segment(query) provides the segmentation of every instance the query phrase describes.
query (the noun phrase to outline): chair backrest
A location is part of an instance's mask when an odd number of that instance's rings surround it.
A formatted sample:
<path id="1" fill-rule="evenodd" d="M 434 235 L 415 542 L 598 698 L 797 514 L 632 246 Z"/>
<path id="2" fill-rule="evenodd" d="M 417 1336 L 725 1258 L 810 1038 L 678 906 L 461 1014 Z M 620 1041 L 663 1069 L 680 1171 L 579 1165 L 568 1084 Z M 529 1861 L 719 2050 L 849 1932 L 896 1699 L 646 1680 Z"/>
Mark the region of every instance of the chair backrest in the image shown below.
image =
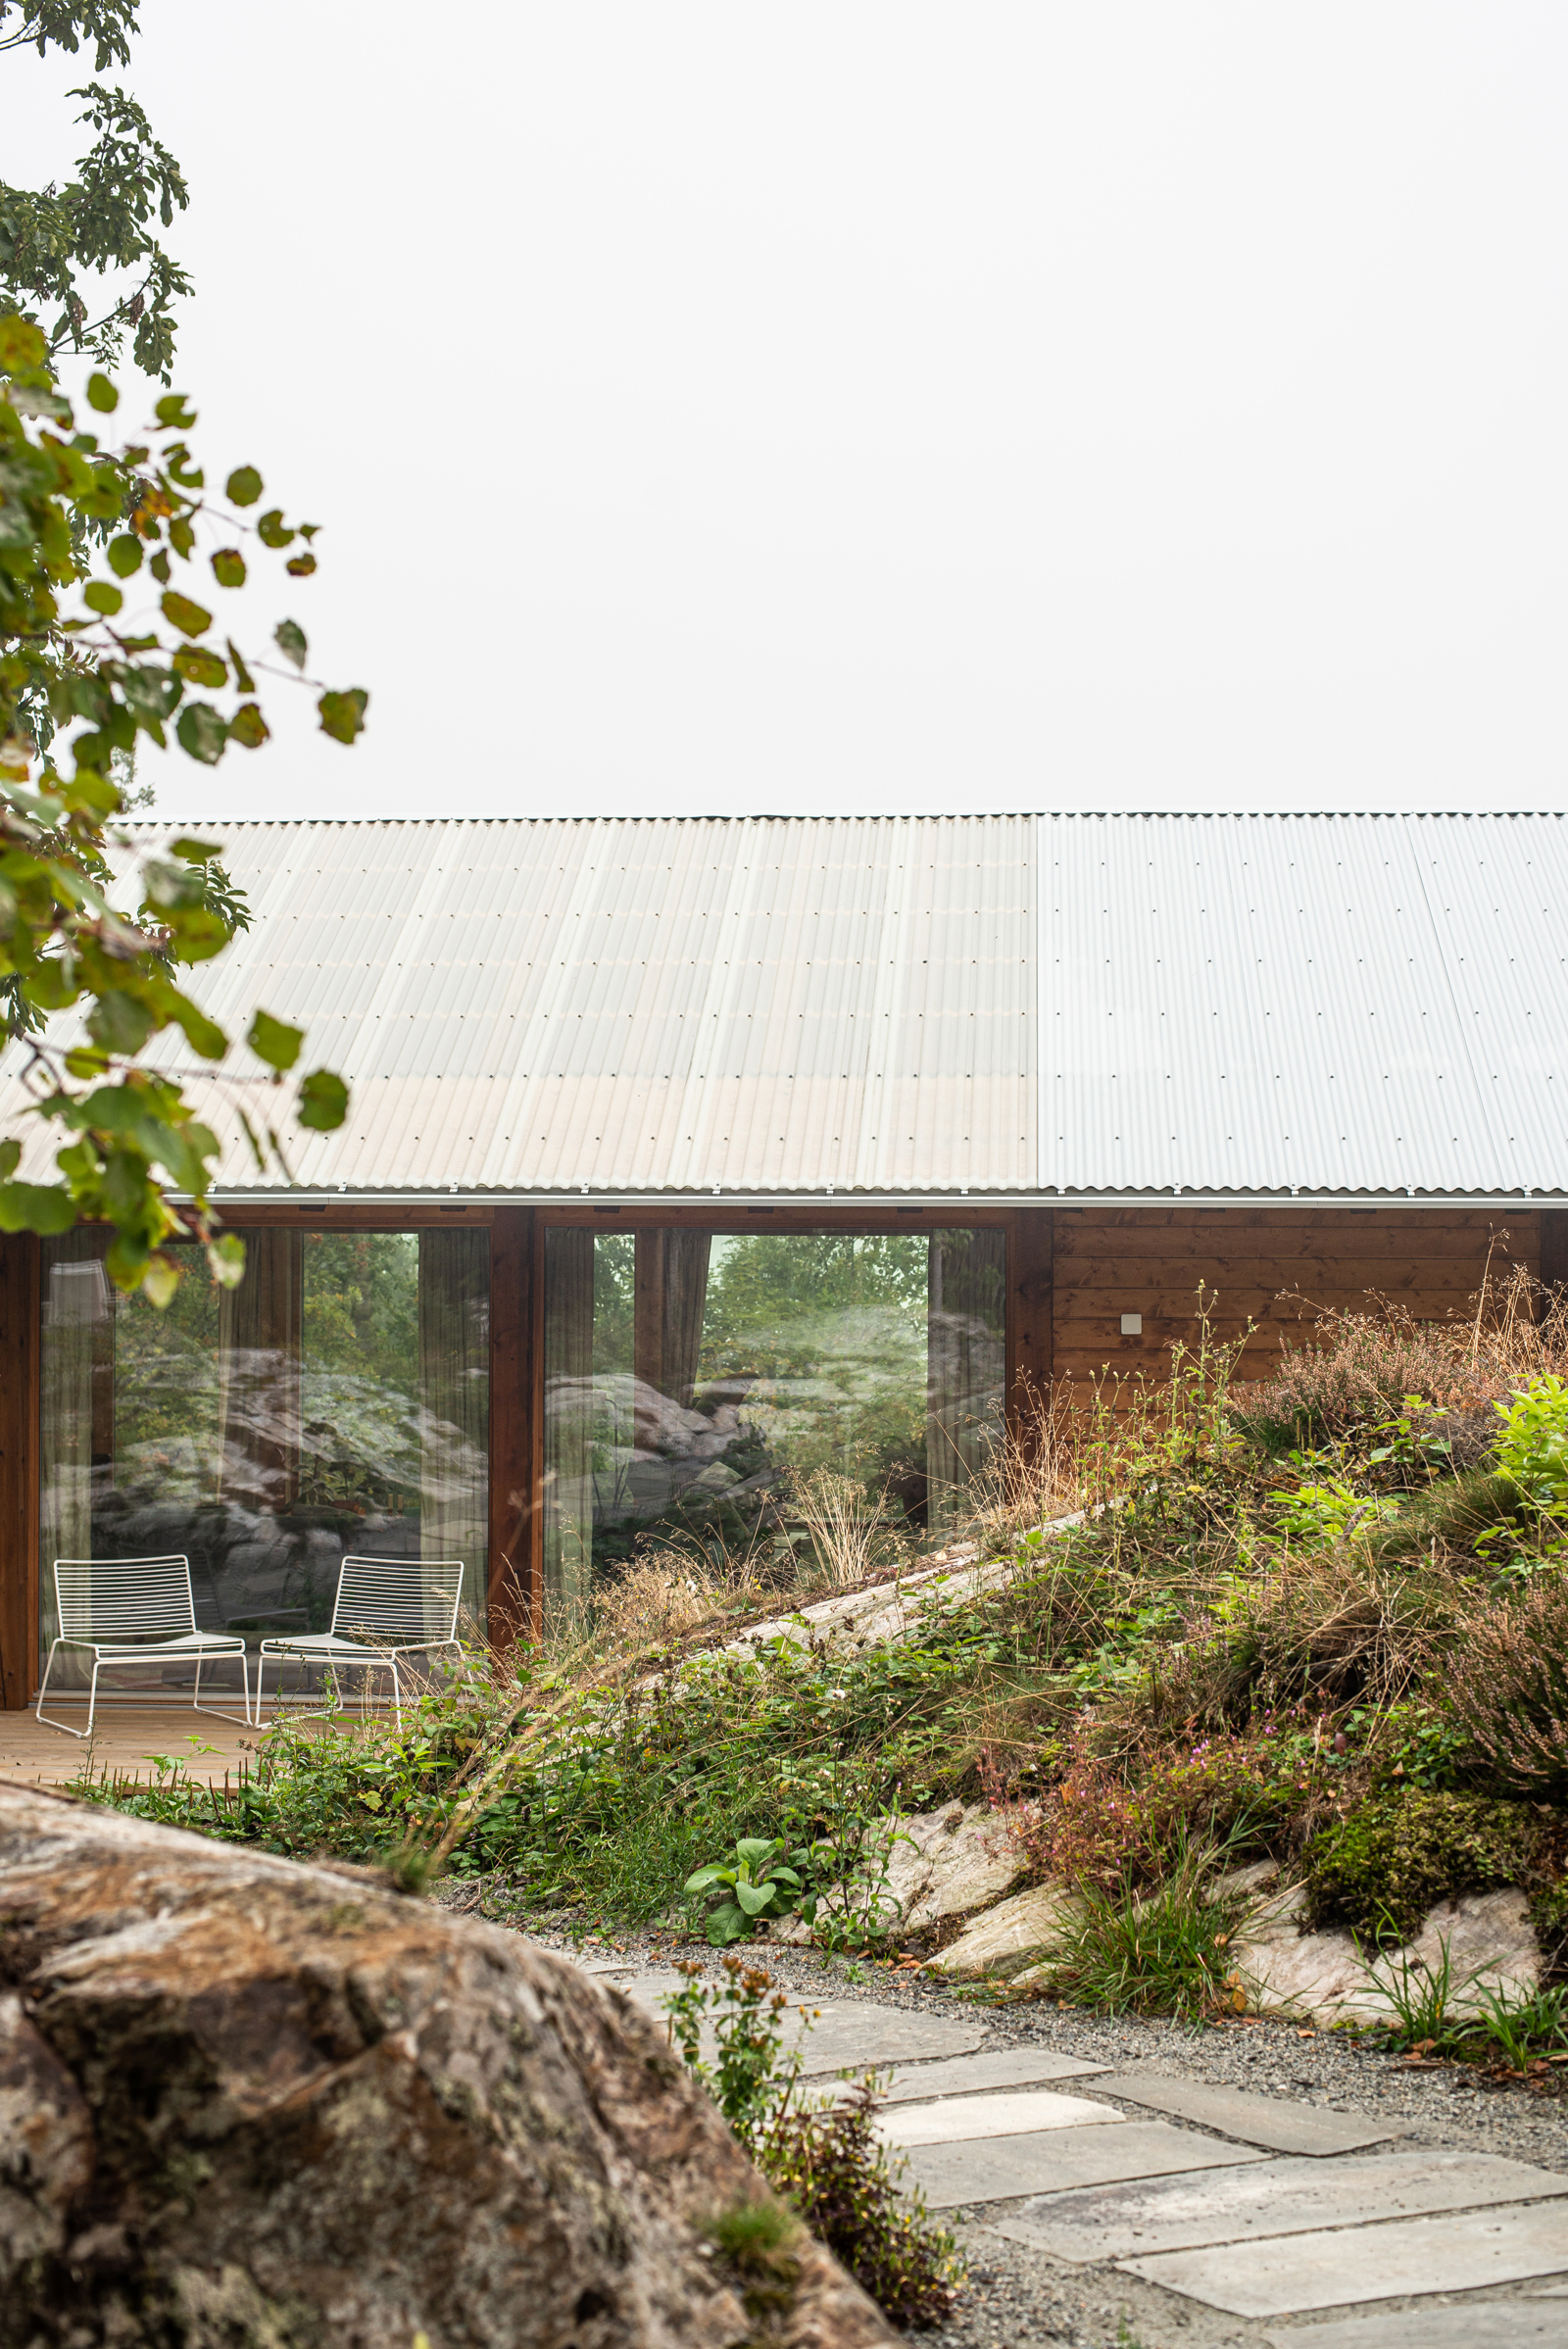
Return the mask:
<path id="1" fill-rule="evenodd" d="M 103 1559 L 56 1559 L 53 1569 L 61 1637 L 93 1640 L 166 1638 L 193 1633 L 196 1627 L 188 1559 L 182 1553 L 158 1556 Z"/>
<path id="2" fill-rule="evenodd" d="M 456 1635 L 465 1567 L 463 1562 L 346 1555 L 342 1560 L 331 1630 L 341 1636 L 379 1639 L 396 1643 L 414 1644 L 423 1640 L 451 1640 Z"/>

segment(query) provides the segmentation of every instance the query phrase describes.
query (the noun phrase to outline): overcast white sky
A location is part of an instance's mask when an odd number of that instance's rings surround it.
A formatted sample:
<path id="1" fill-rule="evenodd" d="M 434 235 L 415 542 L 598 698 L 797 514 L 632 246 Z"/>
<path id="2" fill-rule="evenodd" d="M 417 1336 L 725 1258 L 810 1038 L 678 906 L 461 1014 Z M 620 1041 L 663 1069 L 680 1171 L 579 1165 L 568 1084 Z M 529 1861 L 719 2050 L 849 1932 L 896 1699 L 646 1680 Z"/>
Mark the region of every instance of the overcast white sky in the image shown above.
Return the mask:
<path id="1" fill-rule="evenodd" d="M 264 754 L 157 774 L 161 811 L 193 815 L 1568 805 L 1568 13 L 1558 0 L 1200 5 L 1193 0 L 693 5 L 687 0 L 477 0 L 452 13 L 387 0 L 143 0 L 145 30 L 125 78 L 189 171 L 194 201 L 170 239 L 197 276 L 176 369 L 220 465 L 253 460 L 289 506 L 321 521 L 321 575 L 288 597 L 326 674 L 370 689 L 370 730 L 352 753 L 313 737 L 303 709 Z M 79 142 L 56 94 L 82 73 L 6 57 L 7 177 L 66 169 Z"/>

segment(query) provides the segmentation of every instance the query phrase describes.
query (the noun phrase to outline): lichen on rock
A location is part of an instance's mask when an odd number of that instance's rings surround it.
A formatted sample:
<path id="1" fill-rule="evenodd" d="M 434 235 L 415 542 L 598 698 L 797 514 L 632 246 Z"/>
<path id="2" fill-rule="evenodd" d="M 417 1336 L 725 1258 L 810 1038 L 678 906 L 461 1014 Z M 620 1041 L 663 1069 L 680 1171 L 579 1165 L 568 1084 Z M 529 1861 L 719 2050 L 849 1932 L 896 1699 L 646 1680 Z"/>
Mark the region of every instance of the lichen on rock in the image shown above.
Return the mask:
<path id="1" fill-rule="evenodd" d="M 394 1894 L 362 1877 L 238 1849 L 29 1789 L 0 1786 L 0 2342 L 4 2348 L 379 2349 L 423 2335 L 440 2349 L 734 2349 L 764 2338 L 786 2349 L 867 2349 L 895 2338 L 872 2304 L 818 2244 L 804 2239 L 790 2303 L 759 2325 L 702 2231 L 711 2210 L 770 2192 L 654 2025 L 625 2000 L 516 1934 Z"/>

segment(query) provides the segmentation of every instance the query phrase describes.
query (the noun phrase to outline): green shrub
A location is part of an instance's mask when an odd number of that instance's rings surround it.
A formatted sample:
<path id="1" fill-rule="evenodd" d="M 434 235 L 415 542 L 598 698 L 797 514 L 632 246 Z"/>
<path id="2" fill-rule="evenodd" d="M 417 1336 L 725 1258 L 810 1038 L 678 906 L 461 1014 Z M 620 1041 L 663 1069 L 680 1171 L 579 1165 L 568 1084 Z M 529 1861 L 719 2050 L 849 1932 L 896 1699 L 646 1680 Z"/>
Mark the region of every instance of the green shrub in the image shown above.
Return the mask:
<path id="1" fill-rule="evenodd" d="M 1498 1464 L 1544 1512 L 1558 1513 L 1568 1506 L 1568 1381 L 1546 1372 L 1514 1393 L 1511 1405 L 1494 1405 L 1503 1425 L 1495 1445 Z"/>
<path id="2" fill-rule="evenodd" d="M 1341 1925 L 1369 1941 L 1410 1940 L 1433 1905 L 1468 1890 L 1517 1882 L 1530 1872 L 1540 1841 L 1538 1822 L 1527 1806 L 1479 1796 L 1413 1788 L 1370 1798 L 1353 1816 L 1315 1837 L 1306 1854 L 1307 1914 L 1311 1925 Z"/>
<path id="3" fill-rule="evenodd" d="M 770 2180 L 895 2325 L 905 2329 L 926 2329 L 942 2324 L 954 2308 L 962 2269 L 955 2239 L 930 2218 L 919 2191 L 899 2190 L 904 2161 L 892 2159 L 875 2127 L 877 2102 L 869 2080 L 846 2101 L 790 2114 L 764 2146 L 762 2165 Z"/>
<path id="4" fill-rule="evenodd" d="M 875 2131 L 875 2088 L 868 2079 L 848 2102 L 802 2104 L 799 2089 L 804 2051 L 782 2047 L 782 2025 L 788 2002 L 765 1972 L 729 1955 L 722 1960 L 723 1982 L 710 1986 L 697 1963 L 678 1964 L 686 1983 L 662 2002 L 676 2046 L 764 2176 L 896 2324 L 924 2328 L 940 2323 L 953 2308 L 961 2268 L 954 2240 L 932 2222 L 918 2193 L 900 2193 L 901 2161 L 895 2164 Z M 772 2205 L 748 2204 L 714 2216 L 707 2229 L 722 2255 L 752 2283 L 744 2296 L 755 2316 L 760 2278 L 777 2290 L 789 2287 L 789 2236 Z M 705 2024 L 715 2041 L 711 2063 L 701 2052 Z"/>

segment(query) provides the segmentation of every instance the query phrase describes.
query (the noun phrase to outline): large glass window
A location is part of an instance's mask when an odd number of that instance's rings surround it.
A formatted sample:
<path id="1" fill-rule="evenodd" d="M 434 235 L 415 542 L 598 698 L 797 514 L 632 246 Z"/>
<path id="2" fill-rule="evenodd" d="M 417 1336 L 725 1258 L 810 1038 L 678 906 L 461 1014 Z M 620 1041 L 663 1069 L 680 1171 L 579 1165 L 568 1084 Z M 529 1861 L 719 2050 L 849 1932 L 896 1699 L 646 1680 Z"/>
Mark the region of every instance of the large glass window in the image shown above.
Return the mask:
<path id="1" fill-rule="evenodd" d="M 41 1484 L 42 1638 L 52 1637 L 54 1557 L 129 1556 L 183 1550 L 190 1559 L 199 1622 L 255 1633 L 326 1627 L 344 1552 L 464 1561 L 466 1603 L 473 1627 L 483 1630 L 487 1575 L 488 1471 L 488 1234 L 481 1230 L 372 1234 L 273 1227 L 247 1233 L 247 1274 L 237 1291 L 217 1291 L 198 1252 L 167 1312 L 114 1291 L 102 1268 L 107 1233 L 87 1226 L 44 1245 Z"/>
<path id="2" fill-rule="evenodd" d="M 937 1532 L 951 1524 L 1001 1428 L 1004 1385 L 1004 1235 L 988 1229 L 866 1235 L 824 1232 L 730 1235 L 668 1229 L 626 1234 L 553 1227 L 546 1236 L 545 1350 L 546 1388 L 545 1568 L 547 1592 L 557 1608 L 570 1608 L 649 1536 L 706 1531 L 744 1545 L 761 1525 L 786 1523 L 791 1480 L 825 1467 L 860 1480 L 908 1525 Z"/>

